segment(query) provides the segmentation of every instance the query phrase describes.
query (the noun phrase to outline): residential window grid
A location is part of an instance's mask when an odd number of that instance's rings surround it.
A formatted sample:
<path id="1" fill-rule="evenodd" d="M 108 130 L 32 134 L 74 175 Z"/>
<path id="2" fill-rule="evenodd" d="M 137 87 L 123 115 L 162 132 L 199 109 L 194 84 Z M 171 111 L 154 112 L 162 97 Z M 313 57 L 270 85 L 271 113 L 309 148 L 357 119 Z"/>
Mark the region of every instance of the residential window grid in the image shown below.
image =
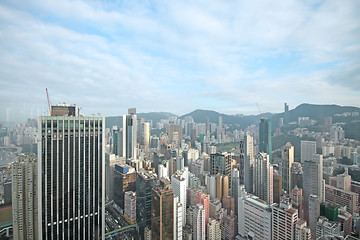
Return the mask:
<path id="1" fill-rule="evenodd" d="M 75 237 L 79 237 L 83 239 L 98 238 L 102 236 L 102 181 L 102 139 L 103 123 L 102 118 L 68 117 L 42 117 L 41 126 L 42 142 L 41 149 L 42 157 L 41 161 L 42 209 L 42 235 L 43 239 L 70 239 Z"/>

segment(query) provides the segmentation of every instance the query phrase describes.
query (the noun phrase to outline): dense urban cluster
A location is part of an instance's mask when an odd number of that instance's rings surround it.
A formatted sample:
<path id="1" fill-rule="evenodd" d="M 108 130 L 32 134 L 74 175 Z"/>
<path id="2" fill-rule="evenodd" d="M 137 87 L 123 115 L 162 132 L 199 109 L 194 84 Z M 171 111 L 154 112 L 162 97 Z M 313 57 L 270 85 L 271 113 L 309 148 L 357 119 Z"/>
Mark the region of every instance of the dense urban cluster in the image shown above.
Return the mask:
<path id="1" fill-rule="evenodd" d="M 104 117 L 96 116 L 83 116 L 76 105 L 59 104 L 51 107 L 49 115 L 10 127 L 0 127 L 0 160 L 3 165 L 0 169 L 0 235 L 6 239 L 173 239 L 181 240 L 252 239 L 292 239 L 296 240 L 319 239 L 358 239 L 360 230 L 359 200 L 360 182 L 354 181 L 352 173 L 357 171 L 360 161 L 360 141 L 346 138 L 342 124 L 332 123 L 332 116 L 326 116 L 320 124 L 309 117 L 298 117 L 296 121 L 290 121 L 288 104 L 276 123 L 270 118 L 260 117 L 256 123 L 243 128 L 233 124 L 224 124 L 221 116 L 213 123 L 207 116 L 205 122 L 195 122 L 191 115 L 180 118 L 173 116 L 157 121 L 137 117 L 136 108 L 130 108 L 118 126 L 106 126 Z M 282 136 L 294 137 L 298 142 L 287 141 L 278 148 L 273 148 L 273 140 Z M 358 112 L 346 112 L 333 117 L 359 116 Z M 295 144 L 300 148 L 297 158 Z M 312 130 L 315 124 L 319 126 L 317 131 Z M 5 216 L 9 208 L 12 214 Z"/>

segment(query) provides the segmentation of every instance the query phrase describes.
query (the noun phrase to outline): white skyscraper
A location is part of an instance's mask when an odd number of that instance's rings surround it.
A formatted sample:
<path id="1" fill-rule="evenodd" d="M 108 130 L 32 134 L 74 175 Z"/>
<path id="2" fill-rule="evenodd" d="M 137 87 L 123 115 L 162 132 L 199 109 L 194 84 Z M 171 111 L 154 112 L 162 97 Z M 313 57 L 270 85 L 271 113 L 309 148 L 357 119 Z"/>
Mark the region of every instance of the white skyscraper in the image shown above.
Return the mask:
<path id="1" fill-rule="evenodd" d="M 291 176 L 291 168 L 294 161 L 294 148 L 289 141 L 282 149 L 281 153 L 282 153 L 282 178 L 282 188 L 289 194 L 290 194 L 292 189 Z"/>
<path id="2" fill-rule="evenodd" d="M 313 159 L 313 155 L 316 154 L 316 141 L 301 141 L 301 162 L 302 164 L 306 161 L 312 160 Z"/>
<path id="3" fill-rule="evenodd" d="M 254 160 L 253 141 L 253 137 L 247 134 L 244 139 L 244 182 L 245 188 L 248 193 L 252 193 L 253 191 L 253 166 Z"/>
<path id="4" fill-rule="evenodd" d="M 307 201 L 309 198 L 310 194 L 314 194 L 318 196 L 321 202 L 323 199 L 323 165 L 323 159 L 322 155 L 320 155 L 316 154 L 315 156 L 314 154 L 312 160 L 308 161 L 305 161 L 303 167 L 303 187 L 304 205 L 307 205 Z"/>
<path id="5" fill-rule="evenodd" d="M 181 240 L 183 239 L 182 235 L 183 221 L 183 207 L 181 203 L 179 201 L 179 197 L 175 195 L 174 196 L 174 215 L 173 213 L 174 219 L 174 240 Z"/>
<path id="6" fill-rule="evenodd" d="M 205 234 L 205 210 L 202 204 L 197 204 L 194 209 L 193 216 L 193 240 L 204 240 L 206 235 Z"/>
<path id="7" fill-rule="evenodd" d="M 183 175 L 184 171 L 176 171 L 171 178 L 171 184 L 173 189 L 174 195 L 178 196 L 179 198 L 179 203 L 181 203 L 182 207 L 182 225 L 185 226 L 186 224 L 186 180 Z"/>

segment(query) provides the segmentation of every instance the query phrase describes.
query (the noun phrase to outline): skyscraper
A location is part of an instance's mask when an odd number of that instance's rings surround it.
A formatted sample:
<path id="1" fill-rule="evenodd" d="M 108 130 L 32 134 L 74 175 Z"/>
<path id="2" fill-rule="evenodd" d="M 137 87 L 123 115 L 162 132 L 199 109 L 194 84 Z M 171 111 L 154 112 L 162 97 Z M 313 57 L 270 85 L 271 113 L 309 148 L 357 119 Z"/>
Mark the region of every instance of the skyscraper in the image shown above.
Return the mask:
<path id="1" fill-rule="evenodd" d="M 291 168 L 294 161 L 294 148 L 289 141 L 282 149 L 281 153 L 282 163 L 282 187 L 286 192 L 286 193 L 290 194 L 292 188 L 291 177 Z"/>
<path id="2" fill-rule="evenodd" d="M 105 203 L 105 119 L 101 117 L 91 117 L 77 116 L 77 111 L 71 111 L 75 106 L 62 105 L 60 111 L 52 111 L 53 115 L 40 117 L 38 129 L 41 137 L 38 143 L 38 179 L 39 211 L 38 218 L 39 224 L 38 229 L 39 237 L 43 239 L 104 239 L 105 227 L 104 219 Z"/>
<path id="3" fill-rule="evenodd" d="M 128 109 L 128 115 L 124 115 L 123 118 L 123 127 L 125 138 L 124 136 L 125 141 L 126 151 L 125 157 L 126 155 L 126 159 L 137 159 L 137 123 L 136 108 L 132 108 Z"/>
<path id="4" fill-rule="evenodd" d="M 151 227 L 151 212 L 152 192 L 152 188 L 156 187 L 157 176 L 156 174 L 143 170 L 137 171 L 136 186 L 136 197 L 137 195 L 136 204 L 136 221 L 138 225 L 138 231 L 141 238 L 143 239 L 144 235 L 145 227 Z"/>
<path id="5" fill-rule="evenodd" d="M 37 180 L 36 161 L 35 157 L 29 157 L 21 157 L 15 162 L 11 163 L 12 177 L 12 200 L 13 222 L 13 233 L 14 239 L 30 239 L 28 240 L 38 239 L 38 232 L 36 231 L 38 227 L 38 221 L 37 217 L 38 212 L 37 203 Z"/>
<path id="6" fill-rule="evenodd" d="M 313 159 L 313 155 L 316 154 L 316 141 L 301 141 L 301 164 L 304 164 L 305 161 L 308 161 Z"/>
<path id="7" fill-rule="evenodd" d="M 254 164 L 254 175 L 253 179 L 254 183 L 253 182 L 254 188 L 254 194 L 269 204 L 273 204 L 273 169 L 272 165 L 269 164 L 269 156 L 268 154 L 260 152 L 256 154 Z"/>
<path id="8" fill-rule="evenodd" d="M 124 209 L 124 205 L 125 199 L 124 200 L 125 192 L 132 191 L 136 192 L 136 174 L 135 169 L 128 165 L 117 165 L 116 163 L 114 173 L 114 200 L 117 205 L 122 209 Z"/>
<path id="9" fill-rule="evenodd" d="M 309 214 L 309 218 L 308 223 L 309 221 L 309 227 L 311 231 L 312 236 L 316 236 L 316 227 L 318 219 L 320 215 L 320 199 L 317 195 L 313 194 L 311 194 L 308 199 Z"/>
<path id="10" fill-rule="evenodd" d="M 197 204 L 195 207 L 193 214 L 193 239 L 196 240 L 201 240 L 205 239 L 205 209 L 204 209 L 202 204 Z"/>
<path id="11" fill-rule="evenodd" d="M 253 137 L 247 134 L 244 138 L 243 143 L 242 145 L 240 142 L 240 149 L 243 149 L 244 155 L 244 166 L 243 170 L 244 174 L 244 182 L 245 188 L 248 193 L 252 193 L 253 191 L 253 170 L 254 156 Z"/>
<path id="12" fill-rule="evenodd" d="M 174 194 L 175 195 L 179 197 L 179 201 L 182 205 L 182 225 L 185 226 L 186 224 L 186 180 L 183 175 L 182 173 L 184 173 L 182 171 L 178 171 L 172 176 L 171 177 L 171 183 Z"/>
<path id="13" fill-rule="evenodd" d="M 269 155 L 269 159 L 270 165 L 272 162 L 272 151 L 271 132 L 271 120 L 262 118 L 260 122 L 259 141 L 260 141 L 259 146 L 259 151 L 262 152 L 266 153 Z"/>
<path id="14" fill-rule="evenodd" d="M 281 202 L 280 204 L 276 204 L 272 205 L 272 239 L 294 239 L 295 235 L 296 223 L 298 219 L 298 213 L 296 209 L 292 208 L 290 203 L 286 202 Z"/>
<path id="15" fill-rule="evenodd" d="M 321 202 L 323 198 L 323 182 L 322 184 L 323 177 L 322 179 L 323 173 L 323 159 L 322 155 L 314 155 L 312 160 L 304 162 L 304 166 L 303 189 L 303 194 L 305 202 L 303 203 L 306 207 L 308 205 L 307 201 L 309 198 L 310 194 L 314 194 L 318 196 Z"/>
<path id="16" fill-rule="evenodd" d="M 284 106 L 284 124 L 286 127 L 289 123 L 289 107 L 287 103 L 285 103 Z"/>
<path id="17" fill-rule="evenodd" d="M 173 239 L 174 229 L 174 196 L 170 181 L 165 178 L 159 180 L 160 184 L 152 189 L 151 215 L 151 222 L 152 240 L 160 240 Z"/>

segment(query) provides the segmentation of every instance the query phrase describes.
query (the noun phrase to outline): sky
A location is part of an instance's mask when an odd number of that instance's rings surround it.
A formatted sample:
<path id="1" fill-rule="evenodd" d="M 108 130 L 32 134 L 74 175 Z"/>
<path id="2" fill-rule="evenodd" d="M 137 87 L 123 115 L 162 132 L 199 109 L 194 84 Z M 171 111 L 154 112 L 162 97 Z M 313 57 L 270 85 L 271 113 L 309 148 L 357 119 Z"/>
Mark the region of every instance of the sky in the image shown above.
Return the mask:
<path id="1" fill-rule="evenodd" d="M 256 102 L 262 112 L 282 112 L 286 101 L 291 109 L 302 103 L 325 104 L 335 104 L 360 107 L 360 1 L 352 0 L 297 0 L 275 1 L 262 0 L 196 1 L 91 1 L 1 0 L 0 5 L 0 121 L 16 121 L 48 114 L 47 87 L 51 104 L 66 102 L 82 107 L 81 111 L 86 115 L 116 116 L 126 114 L 128 108 L 136 107 L 138 112 L 171 112 L 180 116 L 196 109 L 206 109 L 228 114 L 259 114 Z"/>

